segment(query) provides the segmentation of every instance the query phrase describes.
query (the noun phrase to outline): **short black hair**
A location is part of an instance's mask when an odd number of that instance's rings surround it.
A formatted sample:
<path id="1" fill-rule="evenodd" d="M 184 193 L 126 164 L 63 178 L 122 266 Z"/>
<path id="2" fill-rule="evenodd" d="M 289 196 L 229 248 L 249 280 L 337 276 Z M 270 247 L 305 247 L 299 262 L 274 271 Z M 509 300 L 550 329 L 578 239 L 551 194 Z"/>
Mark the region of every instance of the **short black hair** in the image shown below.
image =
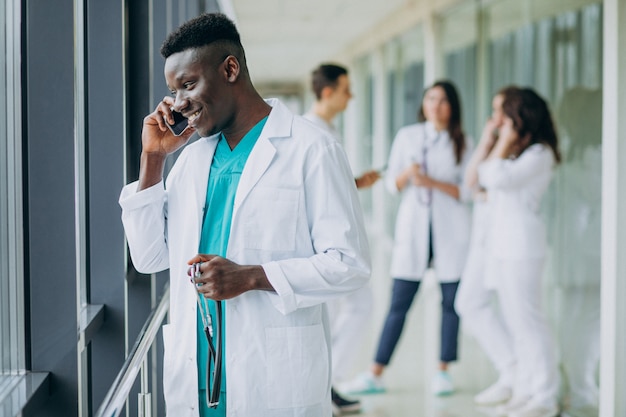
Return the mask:
<path id="1" fill-rule="evenodd" d="M 244 58 L 244 54 L 239 33 L 235 25 L 226 15 L 219 13 L 204 13 L 186 22 L 169 34 L 163 43 L 160 49 L 161 55 L 166 59 L 173 54 L 178 53 L 193 48 L 199 48 L 215 42 L 220 42 L 227 43 L 235 47 L 237 52 L 236 56 L 240 60 Z"/>
<path id="2" fill-rule="evenodd" d="M 342 75 L 347 75 L 348 71 L 346 68 L 336 64 L 322 64 L 313 71 L 312 76 L 312 89 L 318 99 L 320 99 L 322 91 L 326 86 L 336 87 L 338 83 L 338 78 Z"/>

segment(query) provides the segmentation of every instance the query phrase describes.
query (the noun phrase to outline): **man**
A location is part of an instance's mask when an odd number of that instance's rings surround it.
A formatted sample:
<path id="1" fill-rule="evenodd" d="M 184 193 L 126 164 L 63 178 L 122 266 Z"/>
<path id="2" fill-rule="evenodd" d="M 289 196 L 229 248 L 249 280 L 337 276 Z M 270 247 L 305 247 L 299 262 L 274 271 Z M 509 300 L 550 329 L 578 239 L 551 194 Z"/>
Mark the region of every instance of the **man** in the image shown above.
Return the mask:
<path id="1" fill-rule="evenodd" d="M 168 416 L 236 416 L 240 417 L 289 416 L 330 416 L 330 335 L 325 303 L 330 298 L 347 294 L 363 286 L 369 280 L 369 252 L 358 198 L 345 153 L 335 140 L 289 112 L 278 100 L 264 102 L 251 83 L 239 35 L 232 21 L 220 14 L 204 14 L 188 22 L 169 35 L 160 50 L 166 59 L 164 73 L 173 97 L 165 97 L 144 120 L 139 180 L 121 190 L 122 217 L 135 267 L 146 274 L 170 268 L 170 323 L 164 327 L 164 390 Z M 202 138 L 184 148 L 163 185 L 163 169 L 166 156 L 184 146 L 195 131 Z M 174 123 L 172 111 L 181 112 L 189 121 L 189 126 L 179 137 L 172 134 L 165 123 Z M 213 365 L 207 381 L 205 357 L 211 359 L 217 350 L 213 364 L 223 359 L 222 377 L 212 372 L 220 367 Z M 223 343 L 219 343 L 219 307 L 223 307 Z M 218 401 L 215 397 L 216 380 L 223 380 Z M 204 308 L 204 299 L 209 301 L 209 312 Z"/>
<path id="2" fill-rule="evenodd" d="M 333 122 L 336 116 L 343 112 L 347 107 L 349 101 L 352 97 L 347 69 L 341 66 L 333 64 L 322 64 L 312 72 L 312 89 L 315 95 L 316 99 L 311 109 L 303 116 L 318 126 L 332 134 L 341 143 L 341 136 L 334 126 Z M 359 189 L 366 188 L 372 186 L 380 177 L 379 171 L 371 170 L 364 173 L 359 177 L 355 179 L 356 185 Z"/>
<path id="3" fill-rule="evenodd" d="M 335 299 L 328 303 L 331 326 L 332 350 L 332 379 L 334 387 L 347 378 L 355 359 L 355 349 L 358 349 L 371 314 L 372 298 L 370 286 L 365 286 L 360 289 L 344 297 Z M 341 66 L 333 64 L 322 64 L 312 72 L 312 89 L 316 98 L 311 110 L 303 116 L 332 135 L 341 143 L 339 132 L 335 129 L 332 123 L 336 116 L 344 111 L 352 97 L 347 69 Z M 336 390 L 332 389 L 332 402 L 335 413 L 358 411 L 361 407 L 360 401 L 343 397 Z M 374 170 L 370 170 L 354 180 L 358 189 L 369 187 L 375 183 L 380 177 L 380 173 Z"/>

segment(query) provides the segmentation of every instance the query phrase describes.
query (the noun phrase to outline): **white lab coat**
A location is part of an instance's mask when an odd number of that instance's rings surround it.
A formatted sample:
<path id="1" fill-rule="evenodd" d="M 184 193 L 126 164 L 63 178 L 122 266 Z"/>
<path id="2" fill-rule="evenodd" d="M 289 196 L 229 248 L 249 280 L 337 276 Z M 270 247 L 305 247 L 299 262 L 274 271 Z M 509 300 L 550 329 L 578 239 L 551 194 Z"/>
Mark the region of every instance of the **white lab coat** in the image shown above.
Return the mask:
<path id="1" fill-rule="evenodd" d="M 342 139 L 340 134 L 334 126 L 313 112 L 311 111 L 304 114 L 303 117 L 311 122 L 318 127 L 326 131 L 332 135 L 337 141 L 341 143 Z"/>
<path id="2" fill-rule="evenodd" d="M 467 260 L 455 298 L 455 309 L 461 317 L 464 330 L 474 337 L 498 372 L 501 381 L 512 381 L 515 359 L 513 352 L 512 343 L 502 316 L 498 307 L 493 301 L 494 293 L 493 289 L 487 287 L 485 281 L 485 272 L 486 256 L 488 244 L 487 240 L 491 217 L 491 207 L 487 195 L 483 193 L 474 196 L 471 239 Z"/>
<path id="3" fill-rule="evenodd" d="M 547 248 L 545 227 L 540 214 L 541 201 L 551 180 L 555 161 L 552 150 L 544 144 L 534 144 L 529 147 L 515 160 L 492 158 L 478 166 L 479 183 L 485 188 L 492 207 L 492 220 L 488 242 L 486 273 L 487 285 L 497 291 L 502 313 L 512 339 L 517 369 L 516 381 L 513 390 L 515 395 L 532 397 L 530 401 L 537 406 L 552 407 L 556 405 L 558 395 L 559 379 L 554 342 L 549 324 L 542 314 L 542 283 L 543 267 Z"/>
<path id="4" fill-rule="evenodd" d="M 336 298 L 327 303 L 331 325 L 332 345 L 332 379 L 335 386 L 349 378 L 351 370 L 357 358 L 354 352 L 361 345 L 371 319 L 373 298 L 372 287 L 368 284 L 344 297 Z M 334 126 L 316 114 L 311 111 L 302 116 L 316 126 L 330 133 L 338 142 L 342 142 L 341 136 Z"/>
<path id="5" fill-rule="evenodd" d="M 545 226 L 540 211 L 541 201 L 551 181 L 555 162 L 552 150 L 544 144 L 534 144 L 527 149 L 515 160 L 494 158 L 487 160 L 478 166 L 479 183 L 485 188 L 492 207 L 492 219 L 490 228 L 488 258 L 507 260 L 544 259 L 547 247 Z"/>
<path id="6" fill-rule="evenodd" d="M 394 194 L 399 192 L 396 186 L 396 179 L 400 173 L 413 163 L 423 164 L 423 147 L 428 149 L 426 158 L 429 176 L 437 180 L 458 185 L 460 193 L 459 201 L 444 193 L 433 189 L 431 203 L 427 205 L 427 190 L 409 183 L 402 191 L 402 196 L 396 219 L 395 235 L 390 272 L 393 277 L 417 281 L 422 278 L 427 267 L 429 248 L 429 226 L 432 221 L 432 235 L 436 274 L 440 282 L 453 282 L 459 280 L 465 264 L 470 236 L 471 216 L 467 203 L 471 198 L 470 190 L 463 185 L 463 175 L 472 153 L 472 142 L 466 138 L 466 147 L 460 164 L 456 163 L 453 143 L 447 131 L 437 132 L 431 123 L 427 122 L 406 126 L 399 130 L 394 140 L 390 154 L 385 181 L 386 188 Z"/>
<path id="7" fill-rule="evenodd" d="M 325 301 L 358 289 L 368 281 L 370 272 L 369 252 L 360 205 L 345 153 L 336 141 L 293 114 L 278 100 L 268 100 L 273 107 L 265 126 L 247 161 L 236 193 L 227 258 L 239 264 L 261 264 L 276 292 L 250 291 L 226 302 L 226 342 L 225 363 L 227 387 L 227 412 L 229 417 L 304 417 L 331 416 L 330 387 L 330 336 Z M 185 148 L 168 176 L 165 188 L 162 183 L 136 193 L 136 183 L 125 186 L 121 195 L 122 217 L 134 264 L 139 271 L 147 273 L 170 269 L 170 323 L 163 328 L 165 349 L 164 366 L 164 389 L 168 417 L 198 416 L 198 398 L 196 352 L 196 292 L 187 275 L 187 261 L 197 253 L 209 171 L 218 136 L 201 139 Z"/>

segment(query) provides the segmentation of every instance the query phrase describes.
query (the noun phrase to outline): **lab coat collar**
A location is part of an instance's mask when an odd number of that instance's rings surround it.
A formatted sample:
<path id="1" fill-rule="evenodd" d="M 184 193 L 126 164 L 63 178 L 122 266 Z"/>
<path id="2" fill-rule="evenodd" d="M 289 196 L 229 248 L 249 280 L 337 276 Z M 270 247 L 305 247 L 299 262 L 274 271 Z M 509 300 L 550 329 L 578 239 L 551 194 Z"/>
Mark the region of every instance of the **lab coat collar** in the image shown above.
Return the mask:
<path id="1" fill-rule="evenodd" d="M 242 173 L 235 199 L 235 204 L 233 214 L 234 218 L 241 204 L 267 169 L 274 157 L 276 149 L 272 142 L 273 139 L 280 138 L 287 138 L 291 137 L 293 118 L 293 114 L 278 99 L 270 99 L 266 101 L 272 108 L 265 125 L 258 139 L 249 156 Z"/>
<path id="2" fill-rule="evenodd" d="M 265 100 L 272 108 L 262 131 L 248 158 L 241 176 L 235 199 L 233 217 L 235 216 L 240 205 L 273 160 L 276 150 L 271 140 L 277 138 L 286 138 L 291 137 L 293 118 L 293 114 L 277 99 Z M 205 203 L 207 182 L 212 159 L 221 133 L 199 140 L 196 146 L 201 148 L 194 154 L 196 158 L 203 158 L 203 161 L 199 160 L 194 163 L 196 176 L 194 185 L 198 210 L 198 222 L 202 223 L 203 208 Z"/>
<path id="3" fill-rule="evenodd" d="M 443 130 L 444 131 L 437 131 L 433 123 L 427 120 L 424 124 L 425 137 L 424 140 L 425 144 L 429 146 L 434 144 L 438 142 L 440 138 L 447 134 L 447 131 Z"/>
<path id="4" fill-rule="evenodd" d="M 268 99 L 264 101 L 272 107 L 272 108 L 267 121 L 259 139 L 263 138 L 266 139 L 271 138 L 290 137 L 291 135 L 293 119 L 293 114 L 282 102 L 277 99 Z"/>

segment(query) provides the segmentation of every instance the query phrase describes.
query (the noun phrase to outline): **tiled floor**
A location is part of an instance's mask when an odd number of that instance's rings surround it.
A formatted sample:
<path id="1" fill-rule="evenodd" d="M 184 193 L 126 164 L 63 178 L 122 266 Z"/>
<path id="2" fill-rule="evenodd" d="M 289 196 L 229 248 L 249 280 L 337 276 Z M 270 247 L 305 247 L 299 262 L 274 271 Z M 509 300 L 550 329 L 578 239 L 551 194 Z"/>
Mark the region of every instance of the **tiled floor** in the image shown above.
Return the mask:
<path id="1" fill-rule="evenodd" d="M 431 272 L 426 278 L 410 311 L 401 340 L 390 365 L 383 376 L 387 389 L 387 393 L 361 396 L 363 410 L 359 415 L 363 417 L 482 417 L 489 416 L 488 410 L 479 410 L 473 405 L 472 397 L 495 380 L 496 374 L 477 344 L 461 331 L 459 361 L 451 366 L 450 371 L 457 389 L 456 393 L 447 397 L 435 397 L 430 392 L 430 380 L 436 370 L 439 344 L 440 302 L 439 285 Z M 366 335 L 364 343 L 358 351 L 358 364 L 354 370 L 355 374 L 368 368 L 371 360 L 388 306 L 391 283 L 388 271 L 389 247 L 391 243 L 373 239 L 378 245 L 372 245 L 373 261 L 372 287 L 374 292 L 374 316 L 370 332 Z"/>

